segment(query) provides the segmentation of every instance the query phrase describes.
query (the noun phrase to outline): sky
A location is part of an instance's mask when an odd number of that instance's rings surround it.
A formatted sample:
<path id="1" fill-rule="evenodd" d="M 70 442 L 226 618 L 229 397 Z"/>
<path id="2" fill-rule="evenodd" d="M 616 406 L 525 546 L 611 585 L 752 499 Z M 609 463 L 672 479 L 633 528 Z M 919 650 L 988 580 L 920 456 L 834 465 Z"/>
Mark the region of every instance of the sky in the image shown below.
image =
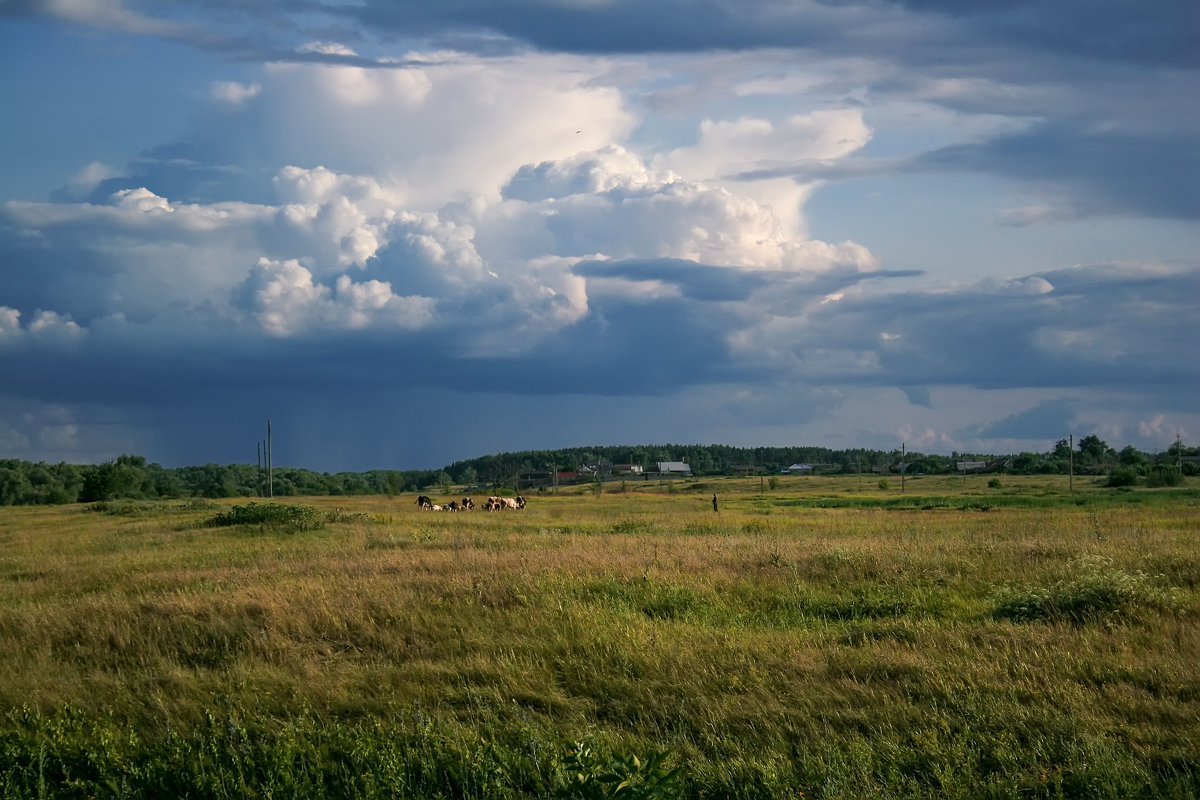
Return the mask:
<path id="1" fill-rule="evenodd" d="M 0 0 L 0 458 L 95 464 L 129 452 L 165 466 L 255 462 L 270 419 L 274 464 L 328 471 L 436 468 L 483 454 L 574 446 L 666 443 L 897 449 L 938 454 L 1044 452 L 1071 434 L 1156 452 L 1200 437 L 1200 4 L 1183 0 L 967 0 L 354 0 L 188 0 Z"/>

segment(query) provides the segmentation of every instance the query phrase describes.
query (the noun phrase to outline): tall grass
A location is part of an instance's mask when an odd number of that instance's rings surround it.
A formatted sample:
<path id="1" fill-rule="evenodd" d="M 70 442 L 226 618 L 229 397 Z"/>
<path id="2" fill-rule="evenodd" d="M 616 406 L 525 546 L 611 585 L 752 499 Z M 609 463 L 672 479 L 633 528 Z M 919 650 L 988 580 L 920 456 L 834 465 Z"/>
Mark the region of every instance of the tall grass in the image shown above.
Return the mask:
<path id="1" fill-rule="evenodd" d="M 1200 793 L 1200 559 L 1197 503 L 1187 494 L 1161 495 L 1140 506 L 1097 493 L 1087 504 L 1036 508 L 818 508 L 779 492 L 760 496 L 754 487 L 720 483 L 721 513 L 711 511 L 711 490 L 533 497 L 524 512 L 442 514 L 418 510 L 410 498 L 306 498 L 302 514 L 323 524 L 303 529 L 261 524 L 228 504 L 90 514 L 84 506 L 0 512 L 0 797 L 544 797 L 617 787 L 635 764 L 653 763 L 674 776 L 663 790 L 691 798 L 1032 797 L 1194 797 Z M 216 517 L 242 520 L 232 526 L 207 526 Z"/>

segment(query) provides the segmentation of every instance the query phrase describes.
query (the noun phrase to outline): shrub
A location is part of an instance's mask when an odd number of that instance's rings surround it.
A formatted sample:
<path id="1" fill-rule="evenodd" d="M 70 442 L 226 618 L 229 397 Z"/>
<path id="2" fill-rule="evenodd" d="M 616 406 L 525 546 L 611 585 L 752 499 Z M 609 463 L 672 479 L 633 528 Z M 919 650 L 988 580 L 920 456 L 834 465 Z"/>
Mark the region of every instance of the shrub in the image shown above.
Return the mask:
<path id="1" fill-rule="evenodd" d="M 1001 488 L 1002 484 L 999 478 L 994 477 L 989 480 L 987 484 L 988 488 L 997 489 Z"/>
<path id="2" fill-rule="evenodd" d="M 326 519 L 314 508 L 302 505 L 264 504 L 251 503 L 244 506 L 235 505 L 230 511 L 218 514 L 208 519 L 206 524 L 211 527 L 220 527 L 246 525 L 256 525 L 264 529 L 279 530 L 285 532 L 293 532 L 313 530 L 323 527 Z"/>
<path id="3" fill-rule="evenodd" d="M 1146 486 L 1155 488 L 1168 487 L 1175 487 L 1181 485 L 1183 477 L 1181 471 L 1173 467 L 1160 465 L 1155 467 L 1147 476 L 1145 482 Z"/>
<path id="4" fill-rule="evenodd" d="M 889 487 L 889 481 L 885 478 L 881 478 L 878 482 L 878 488 L 882 490 L 887 490 Z"/>
<path id="5" fill-rule="evenodd" d="M 97 501 L 88 505 L 89 511 L 114 515 L 136 515 L 159 512 L 163 510 L 163 505 L 159 503 L 138 501 L 126 499 L 105 501 Z"/>
<path id="6" fill-rule="evenodd" d="M 1111 488 L 1133 486 L 1137 484 L 1138 480 L 1138 474 L 1135 468 L 1127 466 L 1123 467 L 1119 467 L 1111 471 L 1108 477 L 1106 485 Z"/>

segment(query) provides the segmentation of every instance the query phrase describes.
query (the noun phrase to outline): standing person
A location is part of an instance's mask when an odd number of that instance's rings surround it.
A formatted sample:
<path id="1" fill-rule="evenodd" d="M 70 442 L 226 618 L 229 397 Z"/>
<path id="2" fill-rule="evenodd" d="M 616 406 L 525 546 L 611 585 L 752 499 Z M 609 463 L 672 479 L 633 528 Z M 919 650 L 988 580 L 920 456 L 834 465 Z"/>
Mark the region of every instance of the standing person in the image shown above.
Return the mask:
<path id="1" fill-rule="evenodd" d="M 718 513 L 718 499 L 716 494 L 714 493 L 712 500 L 713 511 Z"/>

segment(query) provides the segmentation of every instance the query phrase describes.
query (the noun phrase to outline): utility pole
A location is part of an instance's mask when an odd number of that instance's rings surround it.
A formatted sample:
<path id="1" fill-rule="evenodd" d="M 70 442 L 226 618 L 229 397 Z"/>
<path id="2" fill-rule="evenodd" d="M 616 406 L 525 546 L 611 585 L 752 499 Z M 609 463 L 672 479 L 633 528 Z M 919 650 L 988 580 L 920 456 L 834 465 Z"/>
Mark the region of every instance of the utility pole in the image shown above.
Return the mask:
<path id="1" fill-rule="evenodd" d="M 903 495 L 905 492 L 905 479 L 906 465 L 904 460 L 905 456 L 905 443 L 902 442 L 902 455 L 900 464 L 901 476 L 901 491 Z"/>
<path id="2" fill-rule="evenodd" d="M 262 469 L 262 441 L 256 441 L 256 458 L 257 494 L 261 497 L 263 492 Z"/>
<path id="3" fill-rule="evenodd" d="M 271 424 L 268 418 L 267 423 L 266 456 L 267 472 L 267 498 L 273 498 L 273 469 Z"/>
<path id="4" fill-rule="evenodd" d="M 1073 434 L 1069 434 L 1069 493 L 1073 493 Z"/>

